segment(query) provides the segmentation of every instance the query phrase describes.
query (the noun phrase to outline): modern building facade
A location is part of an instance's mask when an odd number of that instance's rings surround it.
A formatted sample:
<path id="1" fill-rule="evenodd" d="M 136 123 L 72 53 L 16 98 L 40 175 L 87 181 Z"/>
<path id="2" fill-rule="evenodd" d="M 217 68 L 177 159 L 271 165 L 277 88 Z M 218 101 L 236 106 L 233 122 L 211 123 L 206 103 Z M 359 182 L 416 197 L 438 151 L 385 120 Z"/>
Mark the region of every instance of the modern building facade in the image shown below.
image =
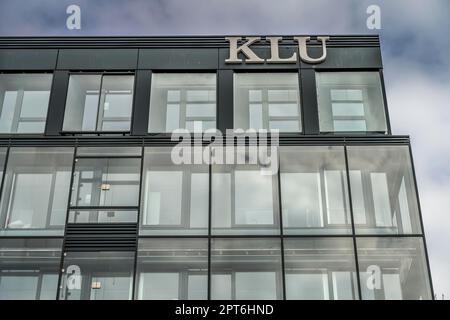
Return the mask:
<path id="1" fill-rule="evenodd" d="M 276 38 L 174 37 L 0 38 L 0 299 L 340 299 L 433 299 L 433 293 L 409 138 L 391 134 L 385 93 L 379 40 L 377 36 L 334 36 L 308 39 L 289 36 Z M 272 175 L 261 175 L 262 162 L 174 164 L 172 152 L 178 141 L 171 140 L 171 133 L 180 127 L 196 133 L 190 141 L 206 148 L 211 142 L 200 134 L 207 129 L 279 129 L 279 144 L 271 155 L 280 168 Z M 248 160 L 249 150 L 239 151 Z"/>

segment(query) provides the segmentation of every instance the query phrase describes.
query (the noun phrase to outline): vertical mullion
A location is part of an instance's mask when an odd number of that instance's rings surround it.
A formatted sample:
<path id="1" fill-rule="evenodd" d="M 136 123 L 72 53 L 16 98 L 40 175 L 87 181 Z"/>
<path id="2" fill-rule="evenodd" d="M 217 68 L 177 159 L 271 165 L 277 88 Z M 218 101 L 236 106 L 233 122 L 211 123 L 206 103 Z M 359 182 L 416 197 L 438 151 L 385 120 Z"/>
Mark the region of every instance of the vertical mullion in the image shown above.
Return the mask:
<path id="1" fill-rule="evenodd" d="M 352 229 L 352 234 L 353 244 L 355 263 L 355 268 L 357 283 L 358 292 L 358 296 L 359 300 L 362 300 L 361 287 L 360 279 L 359 264 L 356 239 L 354 219 L 352 198 L 350 181 L 349 168 L 348 160 L 347 143 L 343 146 L 344 148 L 345 162 L 345 166 L 347 178 L 349 201 L 350 205 L 349 206 L 351 219 Z"/>
<path id="2" fill-rule="evenodd" d="M 208 245 L 207 262 L 208 266 L 207 281 L 207 300 L 211 300 L 211 241 L 212 241 L 211 237 L 212 215 L 212 165 L 210 160 L 210 163 L 208 167 L 209 169 L 209 189 L 208 187 L 209 192 L 208 197 L 209 197 L 208 202 L 209 200 L 208 207 Z M 211 153 L 210 156 L 211 158 Z"/>
<path id="3" fill-rule="evenodd" d="M 144 140 L 142 140 L 141 159 L 140 176 L 140 180 L 139 184 L 140 186 L 139 190 L 138 205 L 137 219 L 136 224 L 137 224 L 136 233 L 136 244 L 134 260 L 134 265 L 132 285 L 132 300 L 136 299 L 135 291 L 136 292 L 137 267 L 138 261 L 139 237 L 140 227 L 141 205 L 142 190 L 143 188 L 142 184 L 143 182 L 143 177 L 144 157 L 145 155 Z"/>
<path id="4" fill-rule="evenodd" d="M 72 168 L 71 173 L 70 186 L 67 205 L 64 235 L 63 241 L 61 249 L 61 257 L 60 264 L 58 272 L 59 277 L 58 278 L 58 283 L 56 296 L 56 300 L 59 300 L 60 298 L 61 289 L 63 289 L 61 286 L 61 282 L 64 275 L 63 268 L 64 264 L 65 246 L 66 240 L 67 226 L 69 218 L 69 213 L 70 211 L 72 194 L 73 190 L 74 172 L 75 167 L 76 163 L 76 159 L 78 144 L 78 140 L 76 140 L 75 143 L 73 157 Z"/>
<path id="5" fill-rule="evenodd" d="M 286 290 L 285 267 L 285 261 L 284 240 L 284 236 L 282 211 L 281 192 L 281 152 L 280 147 L 277 148 L 278 166 L 277 178 L 278 186 L 278 191 L 277 189 L 278 197 L 279 218 L 280 236 L 280 241 L 281 259 L 281 263 L 282 271 L 281 269 L 282 279 L 282 290 L 283 300 L 286 300 Z"/>
<path id="6" fill-rule="evenodd" d="M 302 101 L 303 92 L 302 77 L 302 72 L 300 68 L 299 68 L 297 72 L 298 83 L 298 87 L 297 88 L 293 87 L 296 89 L 297 93 L 297 97 L 298 115 L 299 119 L 297 119 L 299 123 L 300 127 L 300 132 L 304 134 L 304 126 L 305 128 L 304 121 L 304 107 Z"/>
<path id="7" fill-rule="evenodd" d="M 38 277 L 38 282 L 35 295 L 35 300 L 40 300 L 41 293 L 43 280 L 43 274 L 41 273 L 39 273 L 37 277 Z"/>
<path id="8" fill-rule="evenodd" d="M 102 93 L 103 87 L 102 89 L 103 84 L 103 80 L 104 74 L 102 74 L 101 77 L 99 90 L 98 101 L 97 109 L 96 122 L 95 121 L 96 125 L 95 131 L 101 131 L 99 128 L 100 119 L 104 118 L 103 117 L 103 108 L 100 112 L 101 102 L 102 98 Z M 101 112 L 101 116 L 100 113 Z"/>
<path id="9" fill-rule="evenodd" d="M 419 218 L 420 232 L 424 249 L 425 258 L 428 274 L 428 279 L 430 288 L 431 300 L 436 300 L 437 298 L 435 296 L 430 266 L 428 250 L 425 233 L 421 207 L 420 204 L 419 194 L 416 175 L 411 146 L 410 141 L 408 144 L 409 156 L 409 160 L 411 164 L 412 174 L 412 178 L 414 186 L 415 195 L 418 209 Z"/>
<path id="10" fill-rule="evenodd" d="M 5 162 L 3 168 L 2 180 L 0 184 L 0 199 L 3 200 L 3 192 L 5 181 L 7 167 L 9 159 L 10 149 L 12 147 L 8 146 L 6 147 Z M 2 209 L 0 206 L 0 219 L 1 217 Z M 2 221 L 0 221 L 0 228 L 2 225 Z M 5 225 L 6 223 L 6 216 L 5 218 Z M 1 201 L 0 203 L 1 205 Z"/>
<path id="11" fill-rule="evenodd" d="M 383 71 L 381 68 L 378 72 L 379 74 L 381 86 L 381 92 L 382 90 L 384 109 L 385 117 L 387 132 L 385 132 L 389 135 L 392 135 L 390 118 L 388 110 L 388 104 L 386 92 L 384 77 Z"/>
<path id="12" fill-rule="evenodd" d="M 54 195 L 56 184 L 56 169 L 55 172 L 52 173 L 52 182 L 50 190 L 49 199 L 49 204 L 47 209 L 46 226 L 48 228 L 50 228 L 51 217 L 51 213 L 53 208 L 54 201 L 54 197 L 51 196 Z"/>

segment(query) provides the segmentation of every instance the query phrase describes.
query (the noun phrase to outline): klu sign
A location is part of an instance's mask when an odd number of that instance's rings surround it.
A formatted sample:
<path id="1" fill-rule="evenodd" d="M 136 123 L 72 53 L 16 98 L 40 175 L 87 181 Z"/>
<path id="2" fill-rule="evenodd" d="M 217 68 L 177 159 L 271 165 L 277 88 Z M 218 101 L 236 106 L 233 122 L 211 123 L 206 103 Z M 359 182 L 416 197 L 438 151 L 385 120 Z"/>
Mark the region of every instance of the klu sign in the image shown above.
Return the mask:
<path id="1" fill-rule="evenodd" d="M 243 62 L 255 64 L 262 63 L 297 63 L 297 52 L 294 52 L 291 57 L 285 58 L 281 58 L 279 54 L 279 43 L 282 39 L 282 37 L 271 36 L 264 39 L 270 42 L 271 55 L 269 59 L 264 59 L 259 56 L 249 47 L 256 42 L 261 41 L 261 37 L 245 37 L 246 42 L 245 42 L 238 46 L 238 41 L 242 41 L 242 37 L 226 37 L 225 39 L 229 41 L 230 50 L 229 53 L 229 58 L 224 61 L 227 63 L 239 63 Z M 294 37 L 294 41 L 297 41 L 300 60 L 306 63 L 313 64 L 321 63 L 325 60 L 327 55 L 326 42 L 330 38 L 325 36 L 320 36 L 316 38 L 322 43 L 322 55 L 317 58 L 313 58 L 308 55 L 307 48 L 307 43 L 310 39 L 310 37 Z M 246 58 L 244 60 L 238 57 L 241 52 Z"/>

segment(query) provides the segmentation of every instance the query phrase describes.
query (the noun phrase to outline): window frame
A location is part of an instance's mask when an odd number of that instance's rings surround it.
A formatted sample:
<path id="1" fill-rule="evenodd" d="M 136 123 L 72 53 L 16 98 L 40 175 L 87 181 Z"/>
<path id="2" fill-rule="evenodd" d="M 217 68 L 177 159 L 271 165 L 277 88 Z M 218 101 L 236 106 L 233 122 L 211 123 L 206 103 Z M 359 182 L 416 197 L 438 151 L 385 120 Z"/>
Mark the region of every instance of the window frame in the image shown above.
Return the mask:
<path id="1" fill-rule="evenodd" d="M 351 136 L 355 135 L 374 136 L 391 136 L 392 134 L 388 109 L 388 101 L 387 101 L 385 85 L 383 71 L 381 68 L 373 68 L 368 67 L 364 68 L 340 68 L 336 69 L 328 68 L 316 68 L 313 73 L 314 77 L 313 81 L 315 87 L 314 98 L 316 103 L 317 111 L 316 109 L 317 117 L 317 126 L 318 134 L 323 135 L 346 135 Z M 380 85 L 379 89 L 381 94 L 381 100 L 383 104 L 382 110 L 385 118 L 386 131 L 325 131 L 321 130 L 320 125 L 320 111 L 318 91 L 318 85 L 317 74 L 319 73 L 375 73 L 379 76 Z M 329 98 L 330 104 L 330 111 L 331 119 L 333 119 L 331 108 L 331 98 Z"/>
<path id="2" fill-rule="evenodd" d="M 233 235 L 237 237 L 246 234 L 255 236 L 262 235 L 279 235 L 282 222 L 280 206 L 281 201 L 279 179 L 278 174 L 268 175 L 271 179 L 271 189 L 272 199 L 271 197 L 273 223 L 269 224 L 265 223 L 258 224 L 242 223 L 237 223 L 238 217 L 236 213 L 236 171 L 249 172 L 260 174 L 261 166 L 257 164 L 247 164 L 242 164 L 230 165 L 226 164 L 212 165 L 210 174 L 211 178 L 210 192 L 211 196 L 210 202 L 211 208 L 210 218 L 211 222 L 211 233 L 215 236 L 222 236 Z M 214 174 L 228 174 L 230 178 L 230 204 L 230 221 L 230 227 L 217 225 L 217 216 L 222 212 L 214 212 L 214 199 L 213 195 L 225 189 L 213 190 L 214 181 Z M 276 156 L 279 157 L 279 148 Z M 250 230 L 255 230 L 252 234 Z M 235 152 L 235 157 L 237 156 Z"/>
<path id="3" fill-rule="evenodd" d="M 42 145 L 28 146 L 14 145 L 7 148 L 1 175 L 0 194 L 0 237 L 9 237 L 9 233 L 18 233 L 18 235 L 11 235 L 18 238 L 21 234 L 23 238 L 42 236 L 52 237 L 56 235 L 48 233 L 57 232 L 56 236 L 64 236 L 67 222 L 66 218 L 67 212 L 67 202 L 70 201 L 73 160 L 75 159 L 75 147 L 71 146 L 40 146 Z M 43 174 L 51 175 L 51 183 L 49 192 L 48 205 L 45 221 L 45 227 L 41 228 L 11 228 L 7 227 L 7 222 L 11 216 L 12 203 L 15 201 L 14 198 L 17 191 L 16 177 L 24 172 L 29 175 L 39 174 Z M 42 166 L 28 165 L 17 170 L 17 167 L 14 163 L 12 169 L 10 169 L 10 158 L 12 153 L 11 149 L 16 149 L 19 154 L 27 149 L 34 149 L 39 154 L 44 154 L 55 149 L 61 149 L 66 150 L 65 155 L 71 157 L 70 161 L 67 165 L 68 170 L 64 171 L 57 171 L 58 168 L 64 168 L 62 164 L 40 167 Z M 59 172 L 66 172 L 70 174 L 70 178 L 66 181 L 68 184 L 66 192 L 67 200 L 64 204 L 63 210 L 64 214 L 61 214 L 62 225 L 52 225 L 51 220 L 53 216 L 52 211 L 55 200 L 55 195 L 57 176 Z M 7 211 L 3 217 L 3 208 L 7 207 Z M 7 204 L 3 204 L 3 201 L 7 201 Z M 9 190 L 6 195 L 5 190 Z M 11 174 L 6 177 L 7 173 Z M 39 172 L 36 172 L 37 167 Z"/>
<path id="4" fill-rule="evenodd" d="M 153 157 L 161 156 L 168 160 L 170 155 L 169 147 L 162 147 L 149 145 L 143 147 L 143 152 L 141 178 L 141 198 L 139 199 L 140 215 L 138 223 L 139 233 L 140 236 L 163 236 L 168 234 L 177 237 L 182 237 L 187 235 L 206 236 L 208 233 L 208 227 L 210 218 L 209 207 L 211 201 L 209 195 L 211 188 L 210 180 L 211 170 L 211 166 L 206 164 L 182 164 L 178 165 L 170 163 L 163 165 L 152 159 Z M 149 206 L 145 201 L 149 201 L 146 194 L 147 191 L 148 175 L 151 171 L 156 173 L 167 172 L 181 173 L 181 190 L 180 194 L 181 198 L 180 215 L 180 224 L 144 224 L 144 219 L 147 219 L 147 211 Z M 207 175 L 208 209 L 204 218 L 206 219 L 205 227 L 190 227 L 191 218 L 194 216 L 191 206 L 193 195 L 196 191 L 192 189 L 193 174 L 202 174 Z M 170 190 L 170 196 L 174 192 Z"/>
<path id="5" fill-rule="evenodd" d="M 261 86 L 257 89 L 246 89 L 247 95 L 250 90 L 260 90 L 262 95 L 260 103 L 262 107 L 262 130 L 270 130 L 270 121 L 296 121 L 299 126 L 299 131 L 284 131 L 280 130 L 280 134 L 285 135 L 295 134 L 296 135 L 302 135 L 306 134 L 305 125 L 305 120 L 304 111 L 305 107 L 303 102 L 304 94 L 302 86 L 303 80 L 303 76 L 300 68 L 296 69 L 281 69 L 262 69 L 258 70 L 254 69 L 233 69 L 233 74 L 231 86 L 233 97 L 232 101 L 233 105 L 232 109 L 233 119 L 232 118 L 233 129 L 237 129 L 236 120 L 237 109 L 236 102 L 237 89 L 242 90 L 242 88 L 236 88 L 236 79 L 237 75 L 241 74 L 256 75 L 276 73 L 277 74 L 288 74 L 297 75 L 297 80 L 298 86 L 293 85 L 286 89 L 286 86 L 275 86 L 267 87 Z M 298 112 L 296 117 L 286 116 L 269 116 L 269 104 L 271 103 L 268 98 L 268 91 L 277 89 L 286 90 L 297 90 L 297 110 Z M 248 128 L 241 128 L 245 130 L 255 128 L 250 128 L 250 105 L 258 104 L 247 99 L 247 107 L 249 115 L 249 119 Z"/>
<path id="6" fill-rule="evenodd" d="M 141 275 L 156 273 L 164 273 L 177 274 L 178 280 L 178 300 L 189 300 L 189 276 L 194 275 L 199 275 L 204 276 L 206 281 L 205 296 L 203 300 L 208 300 L 209 294 L 209 277 L 210 273 L 209 256 L 209 240 L 207 236 L 171 235 L 173 236 L 155 235 L 149 236 L 145 235 L 139 237 L 139 241 L 136 250 L 134 300 L 145 300 L 140 296 L 141 290 Z M 151 259 L 155 259 L 155 254 L 150 254 L 144 255 L 141 253 L 155 251 L 159 248 L 150 248 L 145 245 L 153 241 L 159 243 L 165 242 L 170 245 L 174 242 L 185 242 L 178 248 L 167 246 L 162 248 L 165 253 L 173 253 L 179 251 L 186 251 L 186 244 L 193 244 L 187 249 L 191 249 L 196 255 L 193 254 L 187 250 L 188 254 L 182 257 L 175 255 L 165 255 L 156 263 Z M 183 258 L 192 259 L 192 262 L 186 262 Z M 177 261 L 170 260 L 174 257 L 179 257 Z M 191 264 L 195 265 L 195 269 L 190 268 Z M 204 256 L 202 250 L 206 253 Z M 150 270 L 147 266 L 151 266 Z M 146 264 L 146 258 L 148 259 Z"/>
<path id="7" fill-rule="evenodd" d="M 26 118 L 22 122 L 23 123 L 43 122 L 43 130 L 40 132 L 16 132 L 21 122 L 21 118 L 20 114 L 23 108 L 23 102 L 25 90 L 16 90 L 17 94 L 14 110 L 14 114 L 13 119 L 11 124 L 11 128 L 15 128 L 16 131 L 8 132 L 0 132 L 0 136 L 11 135 L 45 135 L 47 128 L 47 123 L 49 119 L 48 115 L 50 111 L 52 102 L 52 93 L 54 89 L 55 70 L 28 70 L 25 72 L 22 70 L 0 70 L 0 75 L 42 75 L 40 76 L 47 75 L 51 76 L 49 90 L 49 96 L 47 104 L 47 108 L 45 112 L 45 118 L 39 118 L 33 117 L 26 119 L 29 117 L 23 117 Z M 3 99 L 0 102 L 0 107 L 3 107 Z M 29 91 L 35 91 L 34 89 Z"/>
<path id="8" fill-rule="evenodd" d="M 350 204 L 354 229 L 354 236 L 394 237 L 417 236 L 424 236 L 424 228 L 416 177 L 415 169 L 410 144 L 398 143 L 373 143 L 371 144 L 349 143 L 345 145 L 346 159 L 346 163 L 348 175 L 348 189 L 350 194 L 354 194 L 355 188 L 352 181 L 351 172 L 360 172 L 361 190 L 363 198 L 365 223 L 356 223 L 355 196 L 351 196 Z M 405 194 L 408 207 L 408 216 L 411 229 L 417 231 L 407 232 L 403 232 L 402 219 L 400 209 L 399 196 L 402 182 L 399 183 L 398 192 L 395 193 L 395 199 L 392 199 L 392 194 L 387 180 L 388 193 L 390 202 L 392 209 L 391 214 L 395 214 L 397 226 L 393 224 L 390 226 L 376 226 L 376 211 L 374 201 L 371 173 L 382 173 L 388 176 L 390 167 L 377 168 L 376 172 L 373 167 L 361 169 L 357 168 L 352 168 L 352 162 L 356 162 L 360 160 L 360 155 L 352 158 L 350 154 L 352 148 L 356 150 L 359 148 L 366 148 L 363 153 L 367 154 L 367 151 L 374 152 L 383 147 L 385 152 L 388 148 L 393 150 L 390 152 L 401 152 L 405 149 L 406 162 L 402 165 L 405 174 L 402 176 L 402 180 L 405 184 Z M 395 232 L 379 232 L 390 228 L 395 230 Z M 409 181 L 410 189 L 406 184 L 406 177 Z M 393 200 L 395 200 L 395 207 L 393 204 Z M 367 229 L 371 232 L 363 231 Z"/>
<path id="9" fill-rule="evenodd" d="M 4 248 L 3 242 L 12 243 L 5 248 L 10 248 L 21 252 L 19 262 L 15 263 L 19 266 L 13 270 L 8 269 L 6 277 L 15 275 L 28 277 L 30 275 L 37 278 L 36 289 L 34 300 L 41 300 L 44 277 L 50 275 L 55 277 L 55 283 L 53 292 L 54 298 L 49 300 L 56 300 L 57 298 L 59 275 L 60 277 L 60 266 L 63 255 L 63 237 L 48 237 L 33 236 L 29 237 L 0 237 L 0 252 L 3 252 Z M 46 250 L 52 254 L 51 261 L 47 264 L 35 264 L 31 261 L 24 261 L 24 259 L 35 259 L 33 253 L 42 249 Z M 0 266 L 0 283 L 3 276 L 3 270 L 7 265 L 3 263 Z M 0 261 L 9 257 L 2 254 L 0 257 Z M 30 266 L 33 268 L 26 268 L 29 270 L 23 271 L 23 266 Z"/>
<path id="10" fill-rule="evenodd" d="M 61 268 L 65 270 L 70 266 L 69 262 L 77 261 L 82 263 L 74 265 L 81 267 L 80 272 L 81 289 L 71 289 L 66 286 L 69 275 L 63 271 L 59 273 L 59 280 L 60 286 L 58 293 L 57 300 L 98 300 L 96 299 L 91 299 L 92 293 L 101 288 L 92 288 L 93 279 L 98 278 L 106 278 L 110 279 L 119 278 L 128 278 L 129 282 L 128 289 L 128 300 L 133 300 L 133 286 L 135 279 L 135 270 L 136 256 L 133 251 L 104 250 L 100 251 L 94 251 L 88 249 L 81 251 L 64 251 L 62 255 L 61 264 Z M 102 270 L 94 270 L 83 267 L 83 263 L 91 263 L 96 259 L 96 266 L 103 266 Z M 117 271 L 115 270 L 119 264 L 114 263 L 119 260 L 127 260 L 127 264 L 119 266 L 126 268 L 130 269 Z M 80 297 L 73 299 L 68 299 L 71 290 L 79 290 Z M 113 260 L 113 264 L 107 265 L 104 263 Z M 91 258 L 96 254 L 97 258 Z M 112 273 L 116 274 L 113 276 L 109 275 Z M 87 273 L 83 272 L 85 270 L 89 271 Z M 125 277 L 122 275 L 130 275 Z"/>
<path id="11" fill-rule="evenodd" d="M 178 128 L 189 131 L 190 135 L 195 131 L 187 128 L 186 124 L 188 120 L 193 121 L 214 121 L 216 125 L 212 128 L 216 130 L 219 128 L 219 103 L 220 105 L 219 97 L 219 73 L 220 69 L 178 69 L 174 70 L 168 69 L 156 69 L 151 72 L 150 78 L 151 78 L 150 84 L 148 104 L 146 106 L 148 113 L 148 120 L 145 126 L 146 130 L 146 135 L 170 135 L 173 131 L 167 131 L 167 107 L 171 104 L 179 104 L 179 124 Z M 167 92 L 172 91 L 180 91 L 180 100 L 177 102 L 170 102 L 167 98 L 167 93 L 164 101 L 164 107 L 166 111 L 165 116 L 162 120 L 166 129 L 157 131 L 150 128 L 152 119 L 151 108 L 153 94 L 152 89 L 154 85 L 155 77 L 162 75 L 174 75 L 172 74 L 195 75 L 201 74 L 210 75 L 214 75 L 215 84 L 214 88 L 215 92 L 215 98 L 214 102 L 201 102 L 202 104 L 215 103 L 215 117 L 204 117 L 198 116 L 186 117 L 187 104 L 189 104 L 186 97 L 186 93 L 189 89 L 189 88 L 171 85 L 163 89 Z M 197 91 L 206 90 L 210 92 L 211 88 L 203 88 L 195 87 L 192 91 Z M 207 129 L 202 128 L 202 134 Z M 183 95 L 185 99 L 182 99 Z"/>
<path id="12" fill-rule="evenodd" d="M 67 211 L 67 220 L 66 225 L 70 224 L 74 225 L 79 223 L 83 224 L 87 223 L 92 224 L 116 224 L 127 223 L 138 224 L 140 213 L 140 202 L 142 179 L 143 154 L 142 147 L 139 147 L 139 154 L 121 154 L 113 155 L 108 152 L 104 153 L 102 152 L 102 148 L 108 148 L 104 145 L 98 148 L 94 146 L 90 146 L 87 148 L 92 148 L 94 152 L 79 154 L 77 149 L 75 153 L 72 174 L 73 175 L 70 188 L 69 203 Z M 133 160 L 139 160 L 138 170 L 139 178 L 133 185 L 137 185 L 137 200 L 135 205 L 85 205 L 87 206 L 78 205 L 72 201 L 75 194 L 79 196 L 79 191 L 74 191 L 77 185 L 79 190 L 82 185 L 80 182 L 81 177 L 76 182 L 75 175 L 76 172 L 83 172 L 81 171 L 77 171 L 77 164 L 79 159 L 82 160 L 124 160 L 128 159 Z M 120 221 L 120 214 L 118 218 L 119 221 L 114 221 L 102 222 L 98 221 L 102 212 L 107 212 L 111 211 L 115 213 L 126 212 L 126 213 L 135 212 L 135 220 L 132 222 L 126 222 Z M 89 212 L 89 218 L 91 219 L 96 217 L 97 221 L 81 222 L 76 221 L 77 212 Z M 107 172 L 109 167 L 99 166 L 103 175 L 106 169 Z M 119 180 L 119 185 L 126 185 L 123 180 Z M 101 191 L 98 191 L 98 198 L 101 199 Z M 95 212 L 94 217 L 90 213 Z M 96 181 L 94 178 L 88 180 Z M 101 176 L 99 180 L 103 180 Z"/>
<path id="13" fill-rule="evenodd" d="M 136 82 L 136 70 L 128 70 L 124 71 L 97 71 L 99 72 L 91 71 L 69 71 L 67 79 L 66 94 L 64 98 L 64 108 L 60 134 L 63 135 L 106 135 L 110 134 L 125 135 L 130 135 L 133 129 L 133 121 L 135 108 Z M 64 124 L 66 117 L 67 105 L 67 101 L 69 94 L 69 89 L 70 79 L 72 75 L 87 76 L 100 76 L 100 80 L 96 113 L 96 130 L 64 130 Z M 105 120 L 98 115 L 103 114 L 104 109 L 101 106 L 102 100 L 105 101 L 106 94 L 103 94 L 103 84 L 105 76 L 133 76 L 133 84 L 131 96 L 131 107 L 129 121 L 129 130 L 99 130 L 99 125 Z M 85 96 L 88 96 L 87 92 Z"/>

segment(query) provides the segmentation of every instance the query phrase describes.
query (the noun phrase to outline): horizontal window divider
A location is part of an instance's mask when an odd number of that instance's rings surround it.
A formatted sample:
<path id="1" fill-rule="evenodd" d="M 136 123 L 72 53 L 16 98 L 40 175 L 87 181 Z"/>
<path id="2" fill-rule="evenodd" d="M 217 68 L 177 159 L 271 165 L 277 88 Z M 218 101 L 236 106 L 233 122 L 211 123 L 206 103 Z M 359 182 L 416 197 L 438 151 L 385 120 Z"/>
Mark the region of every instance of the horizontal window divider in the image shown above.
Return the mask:
<path id="1" fill-rule="evenodd" d="M 216 119 L 215 117 L 205 116 L 186 116 L 186 120 L 189 121 L 216 121 Z"/>
<path id="2" fill-rule="evenodd" d="M 85 70 L 65 70 L 68 71 L 70 75 L 71 74 L 76 75 L 108 75 L 106 76 L 113 75 L 134 75 L 136 71 L 132 70 L 122 70 L 118 71 L 104 70 L 94 70 L 96 71 L 89 70 L 83 71 Z"/>
<path id="3" fill-rule="evenodd" d="M 138 238 L 200 238 L 204 239 L 215 238 L 220 238 L 241 239 L 239 238 L 245 239 L 249 239 L 253 238 L 257 239 L 266 238 L 277 238 L 281 239 L 282 237 L 279 235 L 206 235 L 208 234 L 202 235 L 144 235 L 140 234 Z"/>
<path id="4" fill-rule="evenodd" d="M 58 239 L 63 240 L 65 236 L 61 234 L 62 235 L 0 235 L 0 240 L 7 239 L 21 239 L 25 240 L 34 239 Z"/>
<path id="5" fill-rule="evenodd" d="M 97 206 L 71 206 L 70 205 L 69 210 L 81 210 L 79 211 L 86 210 L 97 210 L 101 211 L 106 210 L 139 210 L 139 206 L 105 206 L 101 207 Z"/>
<path id="6" fill-rule="evenodd" d="M 114 245 L 110 246 L 89 246 L 83 247 L 73 246 L 69 246 L 64 249 L 64 252 L 120 252 L 132 252 L 136 250 L 136 246 L 130 245 L 116 246 L 118 245 Z"/>
<path id="7" fill-rule="evenodd" d="M 127 227 L 136 227 L 137 223 L 138 222 L 119 222 L 115 223 L 111 222 L 92 222 L 94 223 L 84 222 L 80 223 L 68 222 L 70 223 L 66 224 L 72 228 L 81 228 L 85 227 L 94 228 L 98 226 L 100 227 L 98 228 L 105 228 L 110 227 L 116 229 L 116 228 Z"/>
<path id="8" fill-rule="evenodd" d="M 168 235 L 166 234 L 162 235 L 154 234 L 156 235 L 143 234 L 139 234 L 139 238 L 200 238 L 205 239 L 214 238 L 247 239 L 274 238 L 337 238 L 363 238 L 386 237 L 399 238 L 423 238 L 424 236 L 420 234 L 409 234 L 401 235 L 397 234 L 389 235 L 355 235 L 349 234 L 345 235 L 341 234 L 334 234 L 312 235 L 247 235 L 206 235 L 208 234 L 200 235 L 189 234 L 181 235 Z"/>
<path id="9" fill-rule="evenodd" d="M 62 135 L 103 135 L 107 134 L 124 135 L 130 134 L 130 131 L 63 131 L 59 133 Z"/>
<path id="10" fill-rule="evenodd" d="M 38 117 L 21 117 L 19 122 L 45 122 L 46 120 L 46 118 Z M 23 134 L 21 133 L 14 133 L 17 134 Z"/>
<path id="11" fill-rule="evenodd" d="M 371 237 L 371 238 L 375 237 L 386 238 L 392 237 L 401 238 L 405 238 L 412 237 L 410 238 L 417 237 L 422 237 L 423 239 L 424 235 L 422 234 L 357 234 L 353 236 L 357 238 L 367 238 Z"/>
<path id="12" fill-rule="evenodd" d="M 350 138 L 354 135 L 360 137 L 370 137 L 375 135 L 379 135 L 388 136 L 387 132 L 383 131 L 324 131 L 320 133 L 323 135 L 333 135 L 346 136 Z M 337 116 L 336 115 L 335 120 L 360 120 L 364 118 L 357 116 L 356 116 L 352 118 L 347 116 Z"/>
<path id="13" fill-rule="evenodd" d="M 124 156 L 118 155 L 109 155 L 111 156 L 105 155 L 96 156 L 94 155 L 76 155 L 75 158 L 78 159 L 139 159 L 143 158 L 139 155 L 122 155 Z"/>
<path id="14" fill-rule="evenodd" d="M 301 235 L 285 234 L 284 233 L 283 238 L 352 238 L 355 236 L 352 234 L 312 234 L 308 235 L 304 234 Z"/>

